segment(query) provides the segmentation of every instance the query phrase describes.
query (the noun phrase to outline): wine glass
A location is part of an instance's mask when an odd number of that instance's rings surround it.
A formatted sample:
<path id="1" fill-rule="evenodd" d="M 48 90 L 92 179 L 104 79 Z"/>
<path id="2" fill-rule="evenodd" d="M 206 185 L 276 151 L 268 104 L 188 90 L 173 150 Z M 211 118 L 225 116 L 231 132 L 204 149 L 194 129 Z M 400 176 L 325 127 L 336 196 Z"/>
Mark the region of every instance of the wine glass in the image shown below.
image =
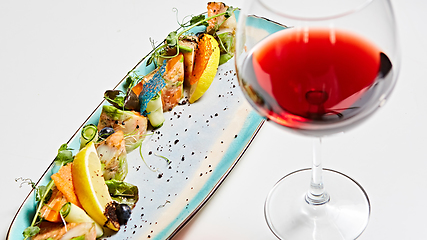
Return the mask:
<path id="1" fill-rule="evenodd" d="M 314 137 L 312 168 L 299 170 L 284 176 L 273 188 L 267 197 L 264 208 L 266 220 L 270 229 L 280 239 L 357 239 L 367 226 L 371 209 L 369 199 L 361 185 L 347 175 L 333 170 L 323 169 L 320 154 L 321 139 L 326 136 L 346 131 L 364 121 L 386 102 L 395 85 L 398 74 L 400 62 L 395 20 L 390 0 L 356 0 L 352 1 L 336 0 L 250 0 L 240 10 L 236 36 L 236 65 L 240 86 L 251 105 L 260 114 L 294 132 Z"/>

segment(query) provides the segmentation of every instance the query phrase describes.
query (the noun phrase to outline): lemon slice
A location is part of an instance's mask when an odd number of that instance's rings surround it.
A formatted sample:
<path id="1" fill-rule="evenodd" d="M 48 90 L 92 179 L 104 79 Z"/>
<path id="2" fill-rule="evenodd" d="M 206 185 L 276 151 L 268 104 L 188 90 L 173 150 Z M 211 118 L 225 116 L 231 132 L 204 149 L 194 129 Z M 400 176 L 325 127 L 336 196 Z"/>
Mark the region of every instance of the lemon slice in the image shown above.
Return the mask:
<path id="1" fill-rule="evenodd" d="M 191 86 L 190 89 L 189 102 L 193 103 L 199 99 L 207 90 L 210 86 L 214 79 L 218 68 L 220 57 L 220 52 L 219 48 L 218 43 L 215 38 L 208 34 L 204 34 L 202 38 L 199 41 L 198 48 L 196 52 L 195 64 L 194 67 L 190 82 Z"/>
<path id="2" fill-rule="evenodd" d="M 74 185 L 77 196 L 81 204 L 90 217 L 92 217 L 96 222 L 102 226 L 105 226 L 115 231 L 118 231 L 120 227 L 115 214 L 111 215 L 110 207 L 112 206 L 113 201 L 110 195 L 102 173 L 100 160 L 99 160 L 96 149 L 93 142 L 89 142 L 86 146 L 77 153 L 74 159 L 72 172 Z"/>

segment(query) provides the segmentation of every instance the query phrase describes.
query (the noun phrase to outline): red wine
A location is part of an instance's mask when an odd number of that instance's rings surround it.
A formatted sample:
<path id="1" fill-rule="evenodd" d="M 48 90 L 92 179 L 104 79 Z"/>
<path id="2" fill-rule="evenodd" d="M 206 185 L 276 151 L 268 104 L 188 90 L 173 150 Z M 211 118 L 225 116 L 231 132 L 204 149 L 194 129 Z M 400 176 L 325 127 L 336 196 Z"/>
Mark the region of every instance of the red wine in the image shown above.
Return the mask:
<path id="1" fill-rule="evenodd" d="M 282 125 L 293 128 L 304 128 L 311 129 L 314 124 L 324 128 L 326 124 L 341 122 L 359 113 L 372 102 L 372 98 L 378 95 L 375 87 L 379 80 L 389 73 L 391 66 L 390 60 L 377 47 L 366 40 L 354 34 L 334 29 L 311 29 L 307 30 L 295 29 L 285 29 L 269 36 L 252 49 L 247 58 L 243 67 L 239 73 L 246 94 L 255 104 L 257 109 L 269 118 Z"/>

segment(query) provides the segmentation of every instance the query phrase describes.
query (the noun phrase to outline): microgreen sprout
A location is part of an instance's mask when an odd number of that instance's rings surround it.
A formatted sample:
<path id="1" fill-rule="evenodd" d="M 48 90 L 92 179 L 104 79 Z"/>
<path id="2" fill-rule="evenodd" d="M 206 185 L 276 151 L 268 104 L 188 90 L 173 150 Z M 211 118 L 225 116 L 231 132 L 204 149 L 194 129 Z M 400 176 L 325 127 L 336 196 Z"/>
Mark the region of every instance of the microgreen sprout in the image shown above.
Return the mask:
<path id="1" fill-rule="evenodd" d="M 119 95 L 118 93 L 114 98 L 114 99 L 109 97 L 107 93 L 109 92 L 105 92 L 104 97 L 107 101 L 114 103 L 116 103 L 120 108 L 124 109 L 124 106 L 126 95 L 123 91 L 118 91 Z"/>
<path id="2" fill-rule="evenodd" d="M 45 204 L 46 200 L 47 202 L 51 195 L 51 190 L 54 185 L 54 181 L 50 179 L 50 182 L 45 186 L 41 186 L 36 189 L 36 201 L 38 201 L 36 212 L 34 216 L 30 226 L 25 229 L 23 233 L 24 237 L 24 240 L 36 235 L 38 232 L 39 234 L 40 228 L 36 225 L 38 225 L 40 221 L 40 217 L 39 217 L 41 209 Z"/>
<path id="3" fill-rule="evenodd" d="M 149 166 L 147 162 L 145 160 L 142 153 L 142 145 L 140 145 L 139 150 L 140 156 L 143 161 L 147 167 L 148 168 L 152 171 L 155 172 L 160 171 L 156 168 L 153 168 Z"/>
<path id="4" fill-rule="evenodd" d="M 21 181 L 20 186 L 18 187 L 22 188 L 23 185 L 26 184 L 31 186 L 33 188 L 31 189 L 36 189 L 36 185 L 30 178 L 26 178 L 18 177 L 20 178 L 16 178 L 15 181 L 16 182 Z"/>
<path id="5" fill-rule="evenodd" d="M 157 209 L 158 209 L 162 208 L 166 206 L 166 204 L 171 203 L 169 200 L 165 200 L 167 201 L 163 204 L 158 206 Z"/>
<path id="6" fill-rule="evenodd" d="M 54 181 L 50 180 L 46 186 L 40 186 L 36 187 L 36 184 L 29 179 L 17 178 L 15 181 L 21 180 L 26 183 L 30 184 L 35 191 L 35 198 L 36 202 L 38 202 L 35 214 L 32 221 L 30 226 L 26 228 L 23 232 L 24 240 L 25 240 L 34 236 L 40 232 L 40 228 L 37 225 L 41 222 L 40 213 L 43 206 L 48 202 L 50 198 L 52 193 L 52 189 L 54 186 Z M 73 161 L 73 156 L 71 150 L 74 149 L 69 148 L 67 144 L 62 144 L 58 150 L 58 153 L 55 159 L 55 163 L 61 166 L 65 165 L 68 163 Z"/>
<path id="7" fill-rule="evenodd" d="M 67 164 L 73 161 L 74 160 L 72 152 L 73 149 L 70 148 L 69 149 L 67 144 L 62 144 L 58 150 L 58 153 L 54 161 L 55 161 L 56 164 L 62 166 Z"/>
<path id="8" fill-rule="evenodd" d="M 128 72 L 128 75 L 125 81 L 124 85 L 124 89 L 131 89 L 135 86 L 142 80 L 144 76 L 141 75 L 137 73 L 137 70 L 133 70 Z M 152 43 L 153 47 L 155 43 L 151 41 L 153 40 L 150 37 L 150 42 Z"/>
<path id="9" fill-rule="evenodd" d="M 172 163 L 171 160 L 170 160 L 164 156 L 160 155 L 159 155 L 155 153 L 156 156 L 161 158 L 165 159 L 168 165 L 170 165 Z"/>
<path id="10" fill-rule="evenodd" d="M 226 19 L 230 17 L 236 9 L 230 6 L 225 12 L 214 15 L 210 17 L 206 18 L 204 14 L 196 15 L 198 16 L 193 16 L 190 20 L 185 23 L 178 23 L 183 30 L 179 31 L 173 31 L 168 34 L 166 38 L 161 45 L 154 48 L 152 54 L 147 61 L 147 66 L 151 64 L 156 59 L 160 57 L 165 58 L 173 58 L 179 54 L 180 50 L 187 51 L 192 51 L 187 47 L 183 46 L 179 44 L 179 38 L 183 35 L 188 32 L 192 29 L 198 26 L 208 26 L 208 21 L 214 18 L 224 15 Z M 176 47 L 176 53 L 172 56 L 165 55 L 167 49 L 171 49 Z M 179 12 L 176 8 L 172 11 Z M 153 44 L 153 41 L 149 41 Z"/>

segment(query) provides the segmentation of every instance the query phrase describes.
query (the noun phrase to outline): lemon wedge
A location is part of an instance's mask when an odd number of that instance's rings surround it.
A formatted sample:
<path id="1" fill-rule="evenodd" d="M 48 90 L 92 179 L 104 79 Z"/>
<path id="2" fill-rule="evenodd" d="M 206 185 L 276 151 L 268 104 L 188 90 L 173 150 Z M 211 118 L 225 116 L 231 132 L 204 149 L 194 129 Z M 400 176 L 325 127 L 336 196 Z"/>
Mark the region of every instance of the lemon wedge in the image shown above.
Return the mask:
<path id="1" fill-rule="evenodd" d="M 81 204 L 90 217 L 101 226 L 105 226 L 115 231 L 119 231 L 120 225 L 117 220 L 115 213 L 111 214 L 111 208 L 113 205 L 113 201 L 109 193 L 108 188 L 103 177 L 100 160 L 99 160 L 95 146 L 93 142 L 89 142 L 86 146 L 77 153 L 74 159 L 72 171 L 74 185 L 77 196 Z"/>
<path id="2" fill-rule="evenodd" d="M 190 80 L 191 87 L 190 88 L 189 102 L 193 103 L 199 99 L 207 90 L 210 86 L 214 79 L 219 65 L 220 55 L 220 51 L 218 43 L 213 36 L 208 34 L 204 34 L 199 41 L 195 59 L 194 68 Z"/>

